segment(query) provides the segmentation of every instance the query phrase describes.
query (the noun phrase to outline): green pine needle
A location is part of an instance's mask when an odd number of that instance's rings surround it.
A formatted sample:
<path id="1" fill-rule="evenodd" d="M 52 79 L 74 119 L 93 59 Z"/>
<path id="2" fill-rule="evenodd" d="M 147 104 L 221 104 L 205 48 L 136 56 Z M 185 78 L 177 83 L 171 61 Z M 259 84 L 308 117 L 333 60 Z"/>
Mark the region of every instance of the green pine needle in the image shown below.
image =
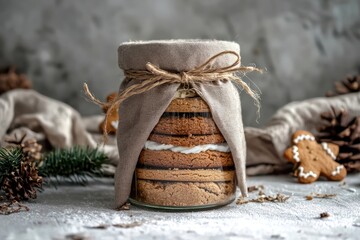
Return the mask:
<path id="1" fill-rule="evenodd" d="M 0 148 L 0 183 L 2 183 L 4 177 L 8 176 L 11 172 L 17 169 L 20 163 L 23 156 L 22 152 L 20 148 L 16 147 L 17 148 Z"/>
<path id="2" fill-rule="evenodd" d="M 101 176 L 101 168 L 102 166 L 108 158 L 103 152 L 96 149 L 92 149 L 88 147 L 81 147 L 77 146 L 69 149 L 58 149 L 50 152 L 44 155 L 43 162 L 39 169 L 39 174 L 45 177 L 54 178 L 58 181 L 61 179 L 69 180 L 72 182 L 80 184 L 86 184 L 89 177 Z"/>
<path id="3" fill-rule="evenodd" d="M 64 180 L 68 180 L 74 183 L 85 185 L 87 182 L 89 177 L 102 176 L 101 168 L 108 158 L 103 152 L 96 149 L 92 149 L 88 147 L 82 147 L 76 146 L 69 149 L 58 149 L 44 154 L 42 163 L 39 167 L 39 175 L 49 178 L 50 182 L 53 177 L 58 183 L 60 179 Z M 23 155 L 22 151 L 20 147 L 13 147 L 11 148 L 0 148 L 0 185 L 2 182 L 4 177 L 9 175 L 13 171 L 19 168 Z"/>

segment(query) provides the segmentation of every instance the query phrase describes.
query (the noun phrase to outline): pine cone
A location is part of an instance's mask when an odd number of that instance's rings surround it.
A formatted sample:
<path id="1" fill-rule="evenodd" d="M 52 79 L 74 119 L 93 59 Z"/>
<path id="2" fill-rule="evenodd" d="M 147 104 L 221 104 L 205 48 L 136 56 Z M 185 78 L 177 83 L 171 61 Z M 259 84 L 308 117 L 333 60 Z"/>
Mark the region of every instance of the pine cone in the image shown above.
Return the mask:
<path id="1" fill-rule="evenodd" d="M 21 143 L 21 147 L 24 157 L 24 161 L 27 161 L 32 163 L 36 165 L 38 167 L 42 160 L 41 148 L 42 150 L 42 145 L 41 145 L 38 143 L 37 143 L 36 139 L 29 139 L 27 140 L 26 140 Z"/>
<path id="2" fill-rule="evenodd" d="M 319 141 L 332 143 L 336 144 L 340 147 L 339 154 L 337 158 L 337 161 L 345 166 L 349 172 L 360 171 L 360 116 L 350 119 L 347 111 L 343 110 L 336 110 L 332 108 L 332 111 L 320 114 L 323 121 L 323 125 L 318 128 L 319 133 L 317 137 Z"/>
<path id="3" fill-rule="evenodd" d="M 24 140 L 26 136 L 25 135 L 18 141 L 8 141 L 20 147 L 21 152 L 20 153 L 19 161 L 11 172 L 3 177 L 2 181 L 1 188 L 5 193 L 6 197 L 10 200 L 14 200 L 18 201 L 31 199 L 35 199 L 37 196 L 37 190 L 42 188 L 43 181 L 42 177 L 38 175 L 38 168 L 42 160 L 41 150 L 42 146 L 34 139 Z"/>
<path id="4" fill-rule="evenodd" d="M 348 76 L 344 79 L 340 81 L 335 83 L 335 92 L 330 91 L 325 94 L 327 95 L 325 96 L 330 97 L 338 95 L 346 94 L 354 92 L 359 92 L 360 90 L 360 75 L 354 75 L 352 76 Z"/>
<path id="5" fill-rule="evenodd" d="M 0 94 L 4 93 L 10 90 L 18 88 L 29 89 L 31 88 L 31 83 L 30 81 L 25 75 L 16 73 L 15 68 L 11 67 L 6 70 L 0 73 Z"/>
<path id="6" fill-rule="evenodd" d="M 38 170 L 33 166 L 31 162 L 25 161 L 20 163 L 20 167 L 7 176 L 3 178 L 2 189 L 5 193 L 6 197 L 10 200 L 14 200 L 18 201 L 31 199 L 35 199 L 37 196 L 37 190 L 42 188 L 43 181 L 42 177 L 38 175 Z"/>

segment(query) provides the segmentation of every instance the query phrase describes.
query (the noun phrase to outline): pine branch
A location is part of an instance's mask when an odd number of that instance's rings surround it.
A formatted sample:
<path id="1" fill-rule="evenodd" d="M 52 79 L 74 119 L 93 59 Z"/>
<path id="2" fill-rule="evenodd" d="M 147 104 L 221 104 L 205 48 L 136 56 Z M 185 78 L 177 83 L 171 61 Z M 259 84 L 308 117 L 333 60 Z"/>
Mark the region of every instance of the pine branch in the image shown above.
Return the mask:
<path id="1" fill-rule="evenodd" d="M 89 177 L 102 176 L 101 168 L 108 158 L 103 152 L 96 149 L 92 149 L 88 147 L 81 147 L 77 146 L 70 149 L 58 149 L 44 154 L 42 162 L 38 167 L 39 175 L 44 177 L 53 178 L 57 181 L 61 179 L 83 185 L 87 183 Z M 0 148 L 0 186 L 2 185 L 4 177 L 8 176 L 17 169 L 19 169 L 21 162 L 24 158 L 24 154 L 21 147 L 14 147 L 10 148 Z"/>
<path id="2" fill-rule="evenodd" d="M 61 179 L 67 179 L 74 183 L 87 184 L 87 177 L 101 176 L 101 168 L 103 163 L 107 160 L 107 156 L 102 152 L 97 149 L 92 149 L 88 147 L 79 147 L 77 146 L 70 149 L 58 149 L 48 153 L 44 155 L 43 164 L 39 168 L 40 175 L 50 178 L 55 178 L 58 182 L 60 178 Z"/>
<path id="3" fill-rule="evenodd" d="M 0 148 L 0 184 L 2 184 L 3 180 L 3 178 L 7 176 L 12 172 L 19 167 L 21 160 L 23 156 L 21 149 L 22 148 L 17 147 L 15 148 L 8 148 L 10 149 L 4 148 Z"/>

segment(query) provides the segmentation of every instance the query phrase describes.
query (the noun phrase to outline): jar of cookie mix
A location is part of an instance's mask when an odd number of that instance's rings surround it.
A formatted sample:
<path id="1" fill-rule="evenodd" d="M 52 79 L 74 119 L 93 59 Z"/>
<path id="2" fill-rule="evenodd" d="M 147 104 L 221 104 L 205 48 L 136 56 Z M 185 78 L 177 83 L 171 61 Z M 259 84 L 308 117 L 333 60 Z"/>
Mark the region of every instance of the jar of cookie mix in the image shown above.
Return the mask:
<path id="1" fill-rule="evenodd" d="M 125 78 L 120 87 L 118 95 L 109 103 L 101 103 L 89 93 L 88 95 L 94 102 L 108 109 L 107 116 L 118 111 L 119 117 L 117 132 L 117 141 L 119 153 L 119 161 L 115 176 L 116 207 L 120 207 L 129 201 L 137 205 L 161 209 L 186 210 L 210 208 L 225 205 L 234 201 L 237 185 L 242 196 L 247 196 L 245 167 L 246 147 L 242 121 L 240 97 L 238 87 L 243 88 L 258 104 L 258 97 L 240 77 L 245 73 L 259 69 L 241 66 L 240 46 L 233 42 L 210 40 L 166 40 L 162 41 L 127 42 L 120 45 L 118 52 L 119 67 L 124 71 Z"/>
<path id="2" fill-rule="evenodd" d="M 130 201 L 138 205 L 162 208 L 204 208 L 224 205 L 234 200 L 236 188 L 235 168 L 230 149 L 224 137 L 214 121 L 208 104 L 194 91 L 187 91 L 180 87 L 146 141 L 139 157 L 134 176 Z"/>

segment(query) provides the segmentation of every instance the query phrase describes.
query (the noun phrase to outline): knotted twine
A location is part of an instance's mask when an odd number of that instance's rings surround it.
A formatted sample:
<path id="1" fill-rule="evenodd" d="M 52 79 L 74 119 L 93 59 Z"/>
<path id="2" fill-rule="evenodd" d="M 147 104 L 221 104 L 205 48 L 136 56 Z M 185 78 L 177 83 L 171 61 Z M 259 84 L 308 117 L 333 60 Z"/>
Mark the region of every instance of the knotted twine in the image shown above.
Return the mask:
<path id="1" fill-rule="evenodd" d="M 204 63 L 191 70 L 179 72 L 177 73 L 164 70 L 157 66 L 149 62 L 145 66 L 146 70 L 124 70 L 125 79 L 140 81 L 128 87 L 121 92 L 110 102 L 103 102 L 97 99 L 90 91 L 86 82 L 83 86 L 85 93 L 90 100 L 104 109 L 108 109 L 105 118 L 104 136 L 106 140 L 107 134 L 108 134 L 107 129 L 108 117 L 115 111 L 116 111 L 124 100 L 132 96 L 146 92 L 158 86 L 166 84 L 180 83 L 187 88 L 193 83 L 210 83 L 219 80 L 229 80 L 241 86 L 253 99 L 257 108 L 258 114 L 260 110 L 260 97 L 258 93 L 254 91 L 242 80 L 240 74 L 245 75 L 245 73 L 256 71 L 262 73 L 262 70 L 258 68 L 250 66 L 244 66 L 236 67 L 240 62 L 240 57 L 238 53 L 234 51 L 223 51 L 211 57 Z M 216 59 L 225 55 L 232 55 L 236 57 L 235 61 L 227 66 L 219 68 L 212 67 L 212 65 Z"/>

